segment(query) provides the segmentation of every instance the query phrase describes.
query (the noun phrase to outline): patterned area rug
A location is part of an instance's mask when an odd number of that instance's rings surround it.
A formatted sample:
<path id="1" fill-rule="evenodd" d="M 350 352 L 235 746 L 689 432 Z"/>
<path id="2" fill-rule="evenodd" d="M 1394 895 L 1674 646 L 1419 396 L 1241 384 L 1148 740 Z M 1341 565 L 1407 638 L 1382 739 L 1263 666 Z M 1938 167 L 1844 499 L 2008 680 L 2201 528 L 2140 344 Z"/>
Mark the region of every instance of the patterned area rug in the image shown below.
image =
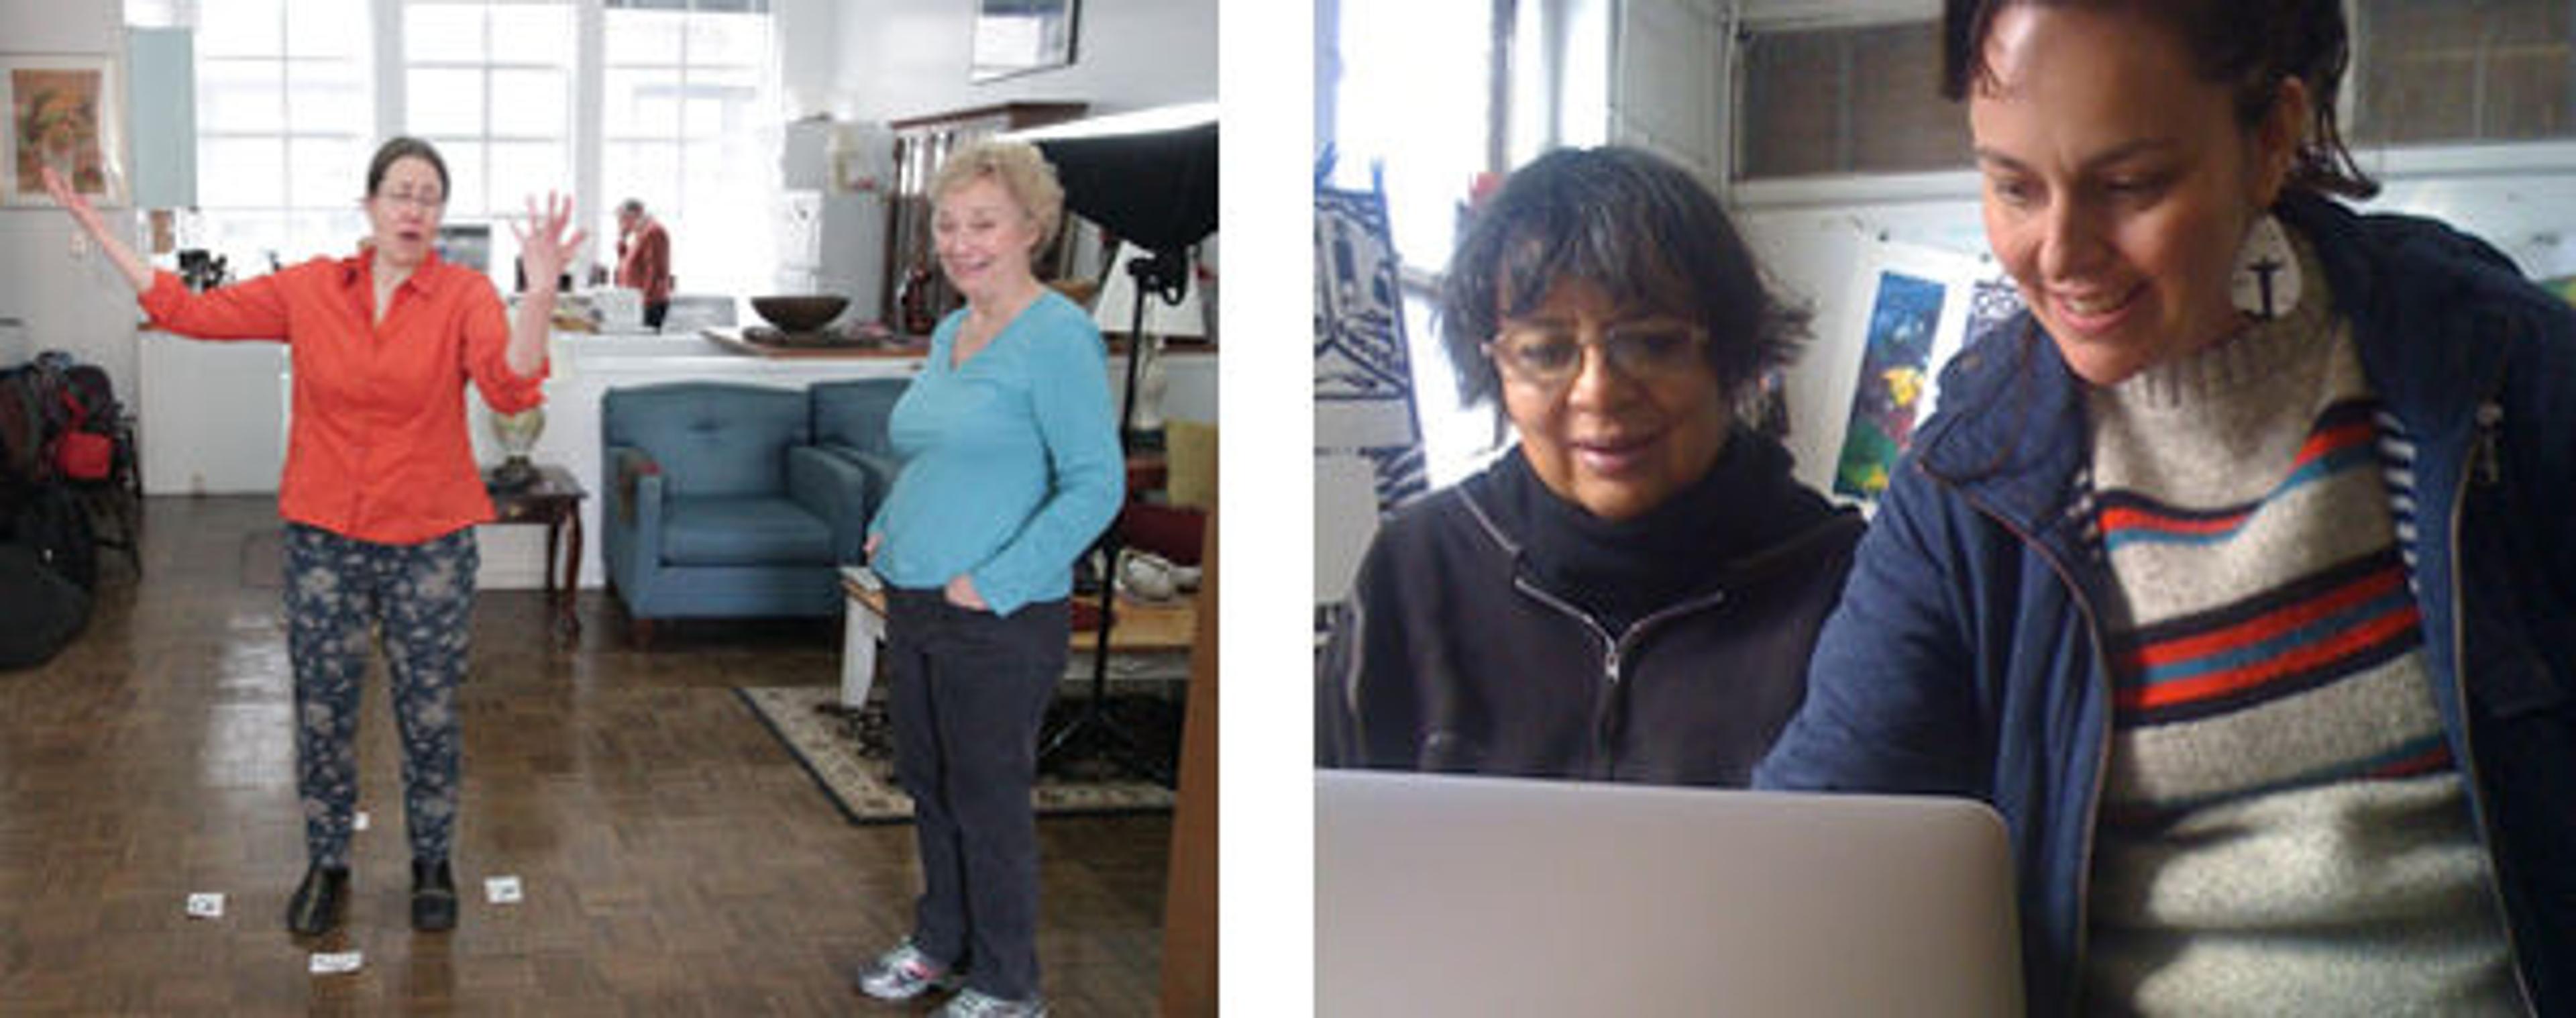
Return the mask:
<path id="1" fill-rule="evenodd" d="M 792 752 L 853 823 L 904 823 L 912 818 L 912 801 L 896 784 L 891 756 L 867 753 L 846 720 L 816 708 L 836 704 L 839 689 L 828 686 L 737 687 L 735 691 Z M 1033 792 L 1033 804 L 1040 815 L 1169 811 L 1173 803 L 1173 791 L 1150 782 L 1115 778 L 1088 779 L 1042 774 Z"/>

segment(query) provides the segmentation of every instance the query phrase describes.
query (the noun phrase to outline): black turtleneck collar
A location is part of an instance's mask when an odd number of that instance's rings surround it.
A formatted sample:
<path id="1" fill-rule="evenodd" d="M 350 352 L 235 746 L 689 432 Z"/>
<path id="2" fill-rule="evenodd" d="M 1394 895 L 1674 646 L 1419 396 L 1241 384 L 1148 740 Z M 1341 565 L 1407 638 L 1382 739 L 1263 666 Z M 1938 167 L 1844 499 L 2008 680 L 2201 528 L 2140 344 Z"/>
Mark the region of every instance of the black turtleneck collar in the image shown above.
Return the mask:
<path id="1" fill-rule="evenodd" d="M 1523 566 L 1541 586 L 1577 605 L 1615 634 L 1652 612 L 1715 589 L 1726 581 L 1730 566 L 1797 536 L 1834 512 L 1832 506 L 1791 478 L 1791 457 L 1774 439 L 1739 429 L 1704 476 L 1638 517 L 1623 521 L 1604 520 L 1545 488 L 1516 447 L 1483 474 L 1481 501 L 1509 536 L 1520 543 Z"/>

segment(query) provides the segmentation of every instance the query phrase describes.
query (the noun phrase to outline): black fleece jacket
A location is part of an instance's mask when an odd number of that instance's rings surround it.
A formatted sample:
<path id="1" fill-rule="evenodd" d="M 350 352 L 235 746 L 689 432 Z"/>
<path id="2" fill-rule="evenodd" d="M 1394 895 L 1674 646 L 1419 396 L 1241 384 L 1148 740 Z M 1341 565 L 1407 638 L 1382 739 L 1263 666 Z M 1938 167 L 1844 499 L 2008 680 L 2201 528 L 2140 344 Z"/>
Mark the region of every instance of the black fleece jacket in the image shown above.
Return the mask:
<path id="1" fill-rule="evenodd" d="M 1515 451 L 1489 469 L 1397 513 L 1376 536 L 1318 665 L 1318 761 L 1320 765 L 1740 787 L 1803 698 L 1805 671 L 1817 632 L 1838 599 L 1862 523 L 1793 481 L 1788 454 L 1770 439 L 1739 432 L 1708 477 L 1624 530 L 1550 502 Z M 1639 588 L 1661 591 L 1640 604 Z"/>

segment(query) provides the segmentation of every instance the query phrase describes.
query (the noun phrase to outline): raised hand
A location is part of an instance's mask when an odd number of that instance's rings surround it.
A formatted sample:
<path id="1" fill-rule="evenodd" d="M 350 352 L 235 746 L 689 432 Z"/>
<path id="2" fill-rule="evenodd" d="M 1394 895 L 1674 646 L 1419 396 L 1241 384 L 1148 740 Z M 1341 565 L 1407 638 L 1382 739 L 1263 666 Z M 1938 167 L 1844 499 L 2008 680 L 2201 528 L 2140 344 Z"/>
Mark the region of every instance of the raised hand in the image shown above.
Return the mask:
<path id="1" fill-rule="evenodd" d="M 526 199 L 526 223 L 512 223 L 512 230 L 520 245 L 521 255 L 532 289 L 541 284 L 550 288 L 588 236 L 586 230 L 574 228 L 566 235 L 574 212 L 571 198 L 549 191 L 544 210 L 540 212 L 533 194 Z"/>
<path id="2" fill-rule="evenodd" d="M 41 177 L 44 188 L 54 201 L 66 209 L 80 225 L 94 235 L 104 235 L 104 223 L 95 208 L 86 197 L 78 193 L 53 165 L 47 164 L 41 170 Z"/>
<path id="3" fill-rule="evenodd" d="M 152 282 L 152 273 L 147 263 L 127 245 L 111 233 L 101 215 L 86 197 L 77 192 L 52 164 L 41 167 L 40 176 L 47 193 L 69 213 L 94 242 L 98 244 L 138 293 L 149 290 Z"/>

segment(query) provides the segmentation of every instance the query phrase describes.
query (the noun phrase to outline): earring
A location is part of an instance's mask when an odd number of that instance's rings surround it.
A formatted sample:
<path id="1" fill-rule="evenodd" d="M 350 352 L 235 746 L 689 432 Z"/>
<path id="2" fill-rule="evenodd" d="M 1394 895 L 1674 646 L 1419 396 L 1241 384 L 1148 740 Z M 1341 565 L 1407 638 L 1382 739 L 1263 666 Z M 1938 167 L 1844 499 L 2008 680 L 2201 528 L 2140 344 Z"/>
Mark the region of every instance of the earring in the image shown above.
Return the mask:
<path id="1" fill-rule="evenodd" d="M 2267 212 L 2255 221 L 2238 253 L 2231 281 L 2231 297 L 2235 308 L 2259 320 L 2270 320 L 2287 314 L 2298 306 L 2302 290 L 2302 278 L 2297 255 L 2277 218 Z"/>

